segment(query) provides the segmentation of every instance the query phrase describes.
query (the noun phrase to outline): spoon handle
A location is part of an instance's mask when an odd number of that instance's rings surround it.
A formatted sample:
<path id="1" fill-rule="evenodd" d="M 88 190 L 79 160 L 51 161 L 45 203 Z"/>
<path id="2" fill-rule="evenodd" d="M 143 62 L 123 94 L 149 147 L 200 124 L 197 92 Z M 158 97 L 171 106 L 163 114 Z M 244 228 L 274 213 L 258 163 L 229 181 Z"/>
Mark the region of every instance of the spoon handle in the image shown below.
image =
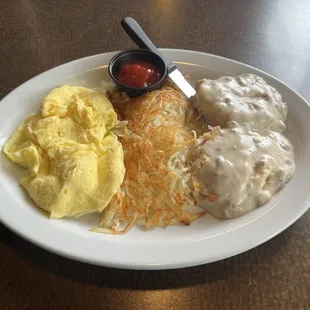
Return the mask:
<path id="1" fill-rule="evenodd" d="M 159 55 L 165 62 L 169 72 L 170 70 L 176 66 L 172 63 L 172 61 L 165 59 L 163 56 L 150 39 L 143 30 L 136 20 L 130 17 L 126 17 L 121 21 L 121 25 L 125 31 L 129 36 L 136 44 L 139 48 L 144 49 L 150 50 L 150 51 Z"/>

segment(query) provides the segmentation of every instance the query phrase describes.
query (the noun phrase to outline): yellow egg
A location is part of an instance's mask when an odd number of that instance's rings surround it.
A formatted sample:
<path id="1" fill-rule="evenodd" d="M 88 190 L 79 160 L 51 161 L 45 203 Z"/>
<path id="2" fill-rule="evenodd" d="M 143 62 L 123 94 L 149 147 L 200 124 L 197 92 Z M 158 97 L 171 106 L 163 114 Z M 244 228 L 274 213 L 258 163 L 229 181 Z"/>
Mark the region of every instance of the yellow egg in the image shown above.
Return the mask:
<path id="1" fill-rule="evenodd" d="M 117 123 L 117 116 L 110 102 L 105 95 L 101 92 L 81 87 L 69 86 L 62 86 L 51 91 L 41 102 L 41 113 L 29 116 L 20 126 L 4 146 L 4 151 L 9 159 L 29 169 L 29 174 L 20 181 L 36 204 L 41 208 L 49 212 L 51 218 L 74 217 L 89 213 L 100 212 L 106 207 L 123 182 L 125 172 L 122 147 L 115 134 L 111 131 Z"/>

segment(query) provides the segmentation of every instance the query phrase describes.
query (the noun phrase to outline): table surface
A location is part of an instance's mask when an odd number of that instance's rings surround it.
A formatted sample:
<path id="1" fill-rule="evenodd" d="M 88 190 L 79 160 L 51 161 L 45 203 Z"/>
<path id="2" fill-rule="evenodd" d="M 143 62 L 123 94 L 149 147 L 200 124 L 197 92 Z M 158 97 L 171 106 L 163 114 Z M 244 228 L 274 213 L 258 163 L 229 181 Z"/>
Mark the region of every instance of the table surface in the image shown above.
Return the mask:
<path id="1" fill-rule="evenodd" d="M 98 0 L 54 1 L 14 0 L 1 2 L 0 11 L 1 21 L 0 96 L 4 96 L 25 81 L 42 72 L 60 64 L 89 55 L 128 48 L 134 46 L 120 29 L 120 21 L 126 14 L 136 18 L 159 47 L 190 49 L 219 55 L 247 63 L 263 70 L 282 80 L 306 98 L 310 99 L 309 81 L 310 77 L 310 0 L 205 0 L 123 0 L 103 1 Z M 0 277 L 0 309 L 251 309 L 310 309 L 310 211 L 287 230 L 261 246 L 240 255 L 215 263 L 189 268 L 166 271 L 136 271 L 102 268 L 68 260 L 45 251 L 25 241 L 0 225 Z"/>

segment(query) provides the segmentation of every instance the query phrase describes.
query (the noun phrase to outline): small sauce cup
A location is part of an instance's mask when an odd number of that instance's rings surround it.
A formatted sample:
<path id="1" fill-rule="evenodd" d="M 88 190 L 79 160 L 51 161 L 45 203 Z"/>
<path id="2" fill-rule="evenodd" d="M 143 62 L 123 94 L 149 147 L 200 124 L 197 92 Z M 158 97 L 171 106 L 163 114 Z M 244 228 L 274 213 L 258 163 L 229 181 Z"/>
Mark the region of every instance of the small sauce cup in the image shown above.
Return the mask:
<path id="1" fill-rule="evenodd" d="M 114 81 L 116 83 L 117 87 L 120 92 L 126 92 L 128 96 L 133 97 L 141 96 L 146 93 L 160 88 L 163 84 L 167 76 L 168 70 L 164 60 L 157 54 L 152 52 L 148 50 L 140 49 L 133 49 L 131 50 L 126 50 L 119 53 L 112 58 L 109 63 L 108 70 L 111 77 Z M 129 61 L 145 61 L 153 65 L 158 70 L 159 74 L 159 80 L 153 84 L 148 86 L 139 88 L 126 85 L 122 83 L 117 79 L 117 75 L 122 65 Z"/>

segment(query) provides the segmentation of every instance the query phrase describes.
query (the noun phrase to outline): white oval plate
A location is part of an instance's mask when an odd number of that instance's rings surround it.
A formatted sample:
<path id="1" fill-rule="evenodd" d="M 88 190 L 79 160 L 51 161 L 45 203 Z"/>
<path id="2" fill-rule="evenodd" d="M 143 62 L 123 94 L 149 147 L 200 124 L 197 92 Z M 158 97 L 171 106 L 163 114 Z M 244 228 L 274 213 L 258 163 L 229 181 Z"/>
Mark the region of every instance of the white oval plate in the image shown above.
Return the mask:
<path id="1" fill-rule="evenodd" d="M 153 229 L 145 232 L 135 226 L 127 235 L 116 236 L 93 233 L 88 230 L 98 222 L 98 216 L 88 216 L 75 220 L 51 220 L 33 204 L 19 185 L 19 179 L 25 170 L 8 161 L 1 153 L 0 160 L 0 219 L 8 228 L 37 245 L 50 251 L 73 259 L 98 265 L 135 269 L 169 269 L 203 264 L 226 258 L 248 250 L 264 242 L 278 234 L 298 219 L 310 206 L 310 192 L 308 188 L 310 181 L 310 109 L 308 103 L 299 95 L 281 82 L 267 74 L 250 66 L 217 56 L 191 51 L 164 49 L 163 52 L 166 57 L 177 62 L 179 69 L 191 79 L 196 80 L 202 78 L 217 78 L 223 75 L 236 75 L 244 73 L 255 73 L 262 77 L 282 94 L 289 107 L 288 128 L 287 135 L 294 145 L 297 169 L 294 178 L 266 205 L 240 218 L 226 221 L 216 219 L 209 215 L 202 217 L 190 226 L 173 226 Z M 3 99 L 0 104 L 0 147 L 25 117 L 39 109 L 40 98 L 53 88 L 63 84 L 77 85 L 97 88 L 102 80 L 109 80 L 107 65 L 114 53 L 107 53 L 81 59 L 65 64 L 41 74 L 20 86 Z"/>

